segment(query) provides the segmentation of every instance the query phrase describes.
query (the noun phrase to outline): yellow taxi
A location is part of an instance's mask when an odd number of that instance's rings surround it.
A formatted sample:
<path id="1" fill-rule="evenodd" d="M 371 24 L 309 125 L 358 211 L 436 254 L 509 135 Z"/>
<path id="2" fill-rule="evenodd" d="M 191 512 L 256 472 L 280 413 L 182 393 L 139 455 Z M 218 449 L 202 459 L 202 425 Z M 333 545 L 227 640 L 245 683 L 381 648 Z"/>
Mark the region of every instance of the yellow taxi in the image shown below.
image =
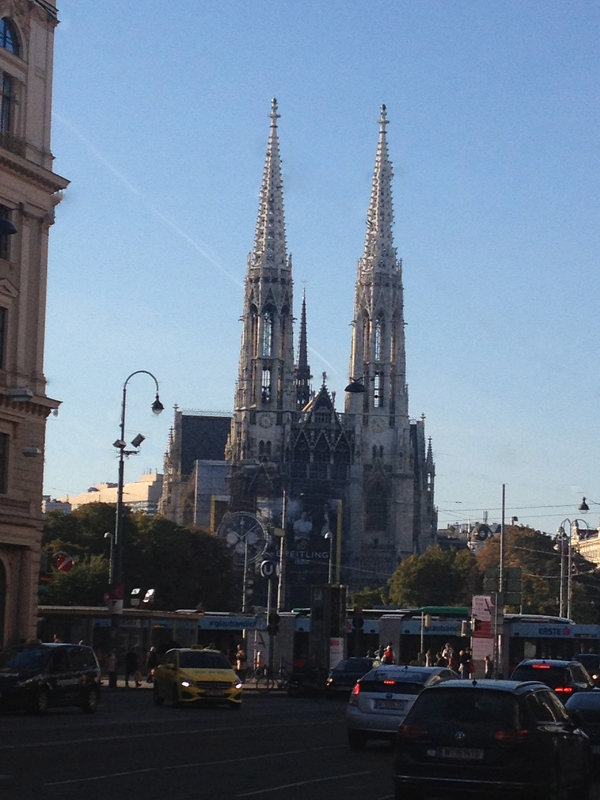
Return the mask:
<path id="1" fill-rule="evenodd" d="M 153 698 L 156 705 L 162 705 L 165 700 L 176 706 L 189 703 L 214 704 L 225 704 L 237 709 L 241 708 L 242 694 L 242 683 L 224 654 L 216 650 L 194 647 L 170 649 L 165 653 L 155 671 L 153 682 Z"/>

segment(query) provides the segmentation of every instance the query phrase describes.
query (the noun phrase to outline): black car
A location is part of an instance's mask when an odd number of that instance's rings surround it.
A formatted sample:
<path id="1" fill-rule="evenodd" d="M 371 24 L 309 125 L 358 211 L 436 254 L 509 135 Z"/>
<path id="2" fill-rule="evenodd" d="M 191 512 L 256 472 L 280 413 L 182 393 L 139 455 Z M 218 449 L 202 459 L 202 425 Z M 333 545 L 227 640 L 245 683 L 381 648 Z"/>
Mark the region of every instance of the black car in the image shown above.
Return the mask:
<path id="1" fill-rule="evenodd" d="M 596 688 L 600 686 L 600 654 L 596 653 L 582 653 L 573 656 L 573 659 L 583 664 L 583 665 L 590 676 Z"/>
<path id="2" fill-rule="evenodd" d="M 590 748 L 588 736 L 573 723 L 556 694 L 543 683 L 496 680 L 449 680 L 424 689 L 398 729 L 394 770 L 395 800 L 419 800 L 428 794 L 486 798 L 504 797 L 543 800 L 588 796 L 590 781 Z"/>
<path id="3" fill-rule="evenodd" d="M 349 657 L 339 662 L 329 673 L 326 682 L 325 688 L 327 696 L 333 696 L 337 694 L 343 694 L 347 696 L 354 686 L 357 680 L 367 673 L 372 667 L 374 659 L 370 657 Z"/>
<path id="4" fill-rule="evenodd" d="M 91 713 L 96 710 L 100 695 L 100 668 L 93 648 L 84 645 L 65 643 L 33 643 L 3 650 L 0 654 L 0 709 L 28 710 L 37 713 L 42 713 L 52 706 L 79 706 L 84 712 Z"/>
<path id="5" fill-rule="evenodd" d="M 555 659 L 526 659 L 519 663 L 510 676 L 510 680 L 523 681 L 541 681 L 554 690 L 564 703 L 574 692 L 587 691 L 594 688 L 593 682 L 585 667 L 579 661 Z"/>
<path id="6" fill-rule="evenodd" d="M 572 720 L 576 723 L 578 727 L 582 728 L 588 736 L 590 740 L 592 759 L 596 767 L 600 767 L 600 690 L 596 690 L 591 692 L 579 692 L 572 695 L 567 701 L 565 705 L 567 711 Z"/>

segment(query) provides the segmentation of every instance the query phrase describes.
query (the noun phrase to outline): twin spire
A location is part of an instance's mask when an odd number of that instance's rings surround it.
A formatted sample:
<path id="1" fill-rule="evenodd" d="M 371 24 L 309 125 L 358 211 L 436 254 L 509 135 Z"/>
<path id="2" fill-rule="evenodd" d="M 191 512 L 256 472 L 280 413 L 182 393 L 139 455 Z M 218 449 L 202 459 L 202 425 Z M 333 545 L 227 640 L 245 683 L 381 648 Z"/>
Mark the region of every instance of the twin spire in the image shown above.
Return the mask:
<path id="1" fill-rule="evenodd" d="M 374 270 L 379 266 L 390 267 L 396 264 L 396 252 L 393 242 L 393 214 L 392 187 L 393 169 L 388 154 L 386 127 L 389 123 L 387 116 L 386 106 L 382 104 L 379 122 L 380 130 L 373 177 L 370 201 L 367 217 L 367 225 L 363 258 L 363 268 Z M 390 258 L 394 262 L 389 265 Z"/>
<path id="2" fill-rule="evenodd" d="M 284 214 L 283 191 L 277 122 L 280 117 L 276 99 L 272 99 L 270 116 L 271 121 L 266 158 L 259 198 L 259 206 L 253 251 L 250 260 L 250 267 L 281 269 L 288 267 Z"/>

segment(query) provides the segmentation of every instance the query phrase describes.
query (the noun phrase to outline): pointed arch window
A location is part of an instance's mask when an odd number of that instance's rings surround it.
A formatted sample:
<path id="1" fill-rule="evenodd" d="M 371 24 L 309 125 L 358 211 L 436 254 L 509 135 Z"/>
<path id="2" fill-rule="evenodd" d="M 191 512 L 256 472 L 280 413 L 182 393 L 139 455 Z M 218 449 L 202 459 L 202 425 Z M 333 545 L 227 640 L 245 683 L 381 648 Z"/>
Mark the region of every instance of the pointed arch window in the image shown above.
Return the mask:
<path id="1" fill-rule="evenodd" d="M 383 379 L 383 372 L 376 372 L 374 376 L 373 383 L 373 408 L 379 408 L 383 407 L 384 402 Z"/>
<path id="2" fill-rule="evenodd" d="M 17 56 L 20 56 L 20 45 L 14 24 L 12 22 L 9 18 L 5 17 L 0 20 L 0 46 Z"/>
<path id="3" fill-rule="evenodd" d="M 250 306 L 250 331 L 251 353 L 252 357 L 257 357 L 258 353 L 258 314 L 255 306 Z"/>
<path id="4" fill-rule="evenodd" d="M 264 367 L 262 371 L 261 395 L 263 403 L 268 403 L 271 401 L 272 393 L 272 376 L 270 367 Z"/>
<path id="5" fill-rule="evenodd" d="M 367 530 L 385 531 L 387 524 L 388 499 L 384 487 L 378 483 L 369 488 L 366 500 L 366 524 Z"/>
<path id="6" fill-rule="evenodd" d="M 374 339 L 374 357 L 375 361 L 381 361 L 382 359 L 384 335 L 385 335 L 384 321 L 382 316 L 380 315 L 375 322 Z"/>
<path id="7" fill-rule="evenodd" d="M 274 316 L 272 310 L 266 310 L 263 315 L 262 351 L 262 357 L 272 357 L 273 339 L 273 330 Z"/>

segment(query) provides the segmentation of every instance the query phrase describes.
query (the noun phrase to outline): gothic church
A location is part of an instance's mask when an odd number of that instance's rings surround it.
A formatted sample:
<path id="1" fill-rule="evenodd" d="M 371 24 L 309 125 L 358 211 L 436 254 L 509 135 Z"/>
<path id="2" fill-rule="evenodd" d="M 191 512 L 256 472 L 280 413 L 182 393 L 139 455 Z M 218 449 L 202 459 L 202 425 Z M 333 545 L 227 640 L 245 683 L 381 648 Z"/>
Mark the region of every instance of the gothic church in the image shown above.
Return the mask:
<path id="1" fill-rule="evenodd" d="M 325 374 L 321 385 L 313 391 L 308 360 L 306 297 L 302 297 L 297 354 L 295 358 L 292 260 L 287 251 L 278 126 L 278 102 L 271 101 L 270 127 L 253 249 L 248 258 L 243 301 L 241 348 L 232 419 L 224 453 L 228 476 L 226 493 L 229 517 L 253 514 L 267 533 L 266 553 L 278 553 L 274 532 L 284 536 L 284 597 L 278 608 L 309 605 L 311 584 L 328 582 L 342 583 L 355 590 L 385 584 L 403 558 L 422 551 L 436 540 L 437 516 L 434 501 L 434 466 L 430 441 L 426 442 L 424 420 L 410 421 L 406 377 L 402 268 L 393 240 L 392 166 L 388 156 L 386 107 L 382 105 L 363 256 L 358 261 L 350 348 L 349 377 L 343 412 L 335 410 L 335 396 L 327 388 Z M 174 492 L 165 468 L 166 493 Z"/>

